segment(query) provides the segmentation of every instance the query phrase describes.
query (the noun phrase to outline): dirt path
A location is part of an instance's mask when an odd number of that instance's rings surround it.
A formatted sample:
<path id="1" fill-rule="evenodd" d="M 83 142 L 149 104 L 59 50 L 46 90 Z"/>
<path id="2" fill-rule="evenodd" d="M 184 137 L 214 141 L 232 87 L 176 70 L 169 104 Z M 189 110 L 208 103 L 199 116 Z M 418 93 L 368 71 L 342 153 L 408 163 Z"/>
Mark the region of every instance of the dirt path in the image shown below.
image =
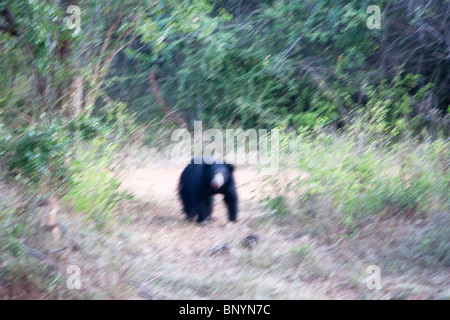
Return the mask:
<path id="1" fill-rule="evenodd" d="M 234 224 L 227 221 L 225 208 L 221 200 L 221 196 L 216 196 L 213 216 L 215 220 L 204 227 L 184 221 L 176 191 L 177 184 L 182 168 L 137 168 L 136 169 L 122 176 L 122 186 L 135 195 L 134 205 L 126 209 L 133 218 L 136 229 L 132 233 L 132 241 L 142 244 L 134 263 L 140 267 L 134 279 L 139 297 L 154 299 L 203 299 L 207 298 L 220 299 L 312 299 L 355 298 L 351 290 L 338 289 L 324 274 L 324 267 L 318 265 L 314 259 L 300 259 L 293 251 L 306 244 L 315 251 L 315 243 L 309 239 L 285 236 L 275 224 L 259 222 L 264 213 L 260 199 L 264 188 L 270 187 L 256 170 L 249 168 L 239 168 L 235 174 L 240 202 L 239 222 Z M 248 234 L 258 234 L 262 240 L 252 249 L 245 248 L 240 244 Z"/>

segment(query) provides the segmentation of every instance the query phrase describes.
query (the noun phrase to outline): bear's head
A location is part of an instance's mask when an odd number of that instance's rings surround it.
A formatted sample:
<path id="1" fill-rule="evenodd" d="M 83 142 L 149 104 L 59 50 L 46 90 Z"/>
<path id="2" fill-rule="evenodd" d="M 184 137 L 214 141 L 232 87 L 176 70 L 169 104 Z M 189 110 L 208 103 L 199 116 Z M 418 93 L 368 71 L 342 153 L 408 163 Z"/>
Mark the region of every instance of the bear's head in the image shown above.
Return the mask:
<path id="1" fill-rule="evenodd" d="M 210 187 L 214 190 L 218 190 L 230 181 L 234 167 L 233 165 L 229 164 L 223 164 L 213 163 L 211 164 L 204 164 L 206 169 L 207 181 L 209 181 Z"/>

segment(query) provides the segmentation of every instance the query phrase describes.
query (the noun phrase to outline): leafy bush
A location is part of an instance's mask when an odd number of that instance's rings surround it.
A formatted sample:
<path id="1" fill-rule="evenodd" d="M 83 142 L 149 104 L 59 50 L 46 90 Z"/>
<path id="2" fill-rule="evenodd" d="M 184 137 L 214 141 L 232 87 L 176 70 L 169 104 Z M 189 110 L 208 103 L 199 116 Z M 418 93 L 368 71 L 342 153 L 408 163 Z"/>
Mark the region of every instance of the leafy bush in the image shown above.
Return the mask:
<path id="1" fill-rule="evenodd" d="M 4 138 L 0 140 L 1 151 L 0 156 L 8 169 L 15 174 L 16 180 L 30 186 L 38 193 L 50 193 L 64 195 L 63 199 L 78 212 L 83 212 L 88 218 L 96 221 L 99 227 L 104 227 L 117 202 L 126 196 L 118 191 L 120 183 L 111 170 L 113 156 L 120 145 L 121 137 L 114 130 L 108 131 L 106 125 L 97 118 L 82 116 L 65 123 L 61 120 L 50 123 L 44 123 L 31 127 L 21 129 L 18 134 L 9 134 Z"/>
<path id="2" fill-rule="evenodd" d="M 70 146 L 72 139 L 63 129 L 60 123 L 42 124 L 22 129 L 16 134 L 11 134 L 4 144 L 4 155 L 8 164 L 9 170 L 16 174 L 17 179 L 25 179 L 35 183 L 48 179 L 52 181 L 63 179 L 69 175 L 65 161 L 70 155 Z"/>
<path id="3" fill-rule="evenodd" d="M 73 171 L 70 182 L 67 187 L 69 191 L 65 195 L 63 199 L 72 206 L 75 211 L 85 214 L 88 219 L 94 220 L 99 228 L 107 227 L 113 210 L 118 202 L 129 195 L 119 191 L 120 183 L 111 170 L 111 155 L 115 149 L 113 145 L 107 145 L 104 140 L 99 138 L 91 141 L 91 145 L 78 148 L 75 154 L 75 160 L 72 165 Z"/>
<path id="4" fill-rule="evenodd" d="M 107 127 L 99 118 L 83 115 L 65 122 L 61 119 L 56 120 L 52 122 L 42 122 L 37 125 L 23 128 L 15 132 L 8 132 L 0 142 L 0 157 L 2 156 L 7 165 L 9 170 L 15 174 L 17 179 L 24 179 L 33 183 L 41 183 L 47 180 L 52 184 L 64 181 L 71 175 L 71 162 L 73 159 L 73 150 L 78 143 L 82 143 L 81 140 L 88 142 L 97 137 L 105 137 L 107 133 Z"/>
<path id="5" fill-rule="evenodd" d="M 274 215 L 278 216 L 279 217 L 284 217 L 290 214 L 289 208 L 286 204 L 286 200 L 284 196 L 282 195 L 278 195 L 274 197 L 268 197 L 266 198 L 267 204 L 266 208 L 269 210 L 274 211 Z"/>
<path id="6" fill-rule="evenodd" d="M 100 119 L 96 117 L 92 117 L 85 114 L 75 118 L 71 121 L 70 121 L 68 125 L 68 129 L 72 134 L 79 133 L 83 139 L 88 141 L 96 137 L 101 135 L 105 135 L 107 127 Z"/>

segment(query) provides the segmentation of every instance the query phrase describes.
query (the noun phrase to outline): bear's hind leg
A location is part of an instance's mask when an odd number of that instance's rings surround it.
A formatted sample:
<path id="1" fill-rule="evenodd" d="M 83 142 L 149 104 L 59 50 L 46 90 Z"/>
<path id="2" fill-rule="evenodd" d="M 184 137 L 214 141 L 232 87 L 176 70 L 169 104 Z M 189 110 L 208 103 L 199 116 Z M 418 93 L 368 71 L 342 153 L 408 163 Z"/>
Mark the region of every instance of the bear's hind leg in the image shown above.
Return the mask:
<path id="1" fill-rule="evenodd" d="M 186 213 L 186 220 L 191 221 L 193 221 L 196 215 L 194 211 L 192 210 L 188 211 Z"/>

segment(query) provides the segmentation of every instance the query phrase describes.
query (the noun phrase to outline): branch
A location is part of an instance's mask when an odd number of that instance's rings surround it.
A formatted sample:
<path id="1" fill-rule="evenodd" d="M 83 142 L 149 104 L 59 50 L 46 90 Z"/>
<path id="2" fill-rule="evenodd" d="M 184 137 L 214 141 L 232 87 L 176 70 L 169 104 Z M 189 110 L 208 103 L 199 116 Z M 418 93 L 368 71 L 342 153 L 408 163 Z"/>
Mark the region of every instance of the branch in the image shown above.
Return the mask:
<path id="1" fill-rule="evenodd" d="M 98 94 L 97 92 L 101 87 L 107 75 L 110 66 L 112 61 L 118 52 L 119 52 L 129 45 L 135 40 L 137 36 L 133 35 L 126 43 L 115 48 L 109 48 L 112 52 L 106 57 L 95 67 L 94 72 L 94 81 L 92 81 L 94 84 L 90 90 L 87 95 L 86 104 L 89 105 L 93 104 L 97 98 Z M 127 37 L 135 30 L 132 28 L 119 38 L 118 42 L 124 41 L 126 37 Z M 103 51 L 102 47 L 102 52 L 107 50 L 106 46 Z"/>
<path id="2" fill-rule="evenodd" d="M 116 17 L 112 23 L 108 28 L 106 35 L 102 43 L 102 46 L 98 54 L 100 58 L 100 62 L 94 68 L 93 74 L 94 78 L 94 84 L 98 78 L 98 74 L 104 64 L 104 60 L 102 60 L 102 57 L 109 46 L 110 40 L 117 25 L 120 21 L 122 18 L 121 14 L 120 16 Z"/>
<path id="3" fill-rule="evenodd" d="M 152 70 L 149 75 L 149 81 L 152 91 L 156 98 L 162 110 L 166 115 L 169 119 L 173 121 L 179 125 L 184 125 L 185 121 L 180 117 L 174 114 L 166 103 L 160 92 L 158 84 L 157 84 L 154 70 Z"/>
<path id="4" fill-rule="evenodd" d="M 0 26 L 0 31 L 4 31 L 14 36 L 18 36 L 18 32 L 16 28 L 16 22 L 14 17 L 11 12 L 8 8 L 7 8 L 0 11 L 0 15 L 3 16 L 7 23 L 8 24 Z"/>

